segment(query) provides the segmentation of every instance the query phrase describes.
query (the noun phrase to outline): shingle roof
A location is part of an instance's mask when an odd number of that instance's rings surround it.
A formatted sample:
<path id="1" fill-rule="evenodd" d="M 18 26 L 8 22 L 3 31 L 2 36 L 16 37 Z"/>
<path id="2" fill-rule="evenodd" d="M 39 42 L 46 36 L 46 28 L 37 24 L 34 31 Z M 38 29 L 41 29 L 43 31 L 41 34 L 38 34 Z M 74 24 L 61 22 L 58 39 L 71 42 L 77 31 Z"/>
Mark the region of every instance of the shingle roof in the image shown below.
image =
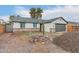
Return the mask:
<path id="1" fill-rule="evenodd" d="M 11 18 L 12 20 L 12 22 L 22 22 L 33 23 L 33 22 L 36 23 L 50 23 L 60 18 L 61 18 L 65 21 L 63 17 L 59 17 L 52 19 L 47 20 L 41 19 L 28 18 L 22 17 L 18 16 L 20 17 L 13 16 L 15 17 Z M 66 22 L 67 22 L 67 21 L 66 20 Z"/>
<path id="2" fill-rule="evenodd" d="M 62 17 L 58 17 L 50 20 L 54 21 L 58 19 L 62 19 L 66 22 L 69 23 Z"/>
<path id="3" fill-rule="evenodd" d="M 35 19 L 31 18 L 19 17 L 13 17 L 12 20 L 12 22 L 24 22 L 31 23 L 35 22 L 38 23 L 42 23 L 43 22 L 42 19 Z"/>
<path id="4" fill-rule="evenodd" d="M 67 24 L 68 22 L 62 17 L 59 17 L 55 18 L 43 21 L 46 23 L 50 23 L 57 20 L 58 19 L 63 19 Z"/>

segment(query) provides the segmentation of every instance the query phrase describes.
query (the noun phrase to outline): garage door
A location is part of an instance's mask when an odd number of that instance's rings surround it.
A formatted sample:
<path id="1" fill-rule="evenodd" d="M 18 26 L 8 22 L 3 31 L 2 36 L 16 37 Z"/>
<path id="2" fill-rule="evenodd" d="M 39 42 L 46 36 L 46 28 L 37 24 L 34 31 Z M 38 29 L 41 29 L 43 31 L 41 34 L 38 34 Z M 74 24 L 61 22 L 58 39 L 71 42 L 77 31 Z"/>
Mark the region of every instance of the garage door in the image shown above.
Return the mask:
<path id="1" fill-rule="evenodd" d="M 55 32 L 59 32 L 66 31 L 66 24 L 55 24 Z"/>

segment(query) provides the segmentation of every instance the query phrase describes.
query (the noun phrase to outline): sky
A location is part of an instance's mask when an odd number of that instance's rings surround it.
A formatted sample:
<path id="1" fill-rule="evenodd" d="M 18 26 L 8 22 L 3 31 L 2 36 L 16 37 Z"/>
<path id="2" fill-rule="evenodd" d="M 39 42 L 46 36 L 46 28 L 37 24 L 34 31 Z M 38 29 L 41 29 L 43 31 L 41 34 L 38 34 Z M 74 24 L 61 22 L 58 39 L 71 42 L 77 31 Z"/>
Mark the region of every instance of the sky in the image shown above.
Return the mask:
<path id="1" fill-rule="evenodd" d="M 9 21 L 9 16 L 12 15 L 20 15 L 21 17 L 25 17 L 30 18 L 29 9 L 34 8 L 32 7 L 37 8 L 42 8 L 43 9 L 42 18 L 42 19 L 49 20 L 47 19 L 52 19 L 58 17 L 62 17 L 66 20 L 68 21 L 72 21 L 79 22 L 79 5 L 0 5 L 0 19 L 3 19 L 5 22 Z"/>

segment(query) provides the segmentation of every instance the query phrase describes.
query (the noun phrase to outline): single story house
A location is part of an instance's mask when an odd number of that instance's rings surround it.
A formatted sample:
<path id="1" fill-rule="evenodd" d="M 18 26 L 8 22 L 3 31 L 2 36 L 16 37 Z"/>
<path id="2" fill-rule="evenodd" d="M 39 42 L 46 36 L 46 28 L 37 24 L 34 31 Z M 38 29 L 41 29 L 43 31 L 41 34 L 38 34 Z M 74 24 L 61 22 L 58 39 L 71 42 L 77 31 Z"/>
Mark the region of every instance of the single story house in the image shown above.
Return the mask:
<path id="1" fill-rule="evenodd" d="M 67 28 L 67 32 L 72 32 L 76 31 L 79 32 L 79 22 L 74 22 L 68 21 Z"/>
<path id="2" fill-rule="evenodd" d="M 27 18 L 18 16 L 14 16 L 10 18 L 11 20 L 10 24 L 11 22 L 11 29 L 12 27 L 11 31 L 15 32 L 16 31 L 41 31 L 39 30 L 43 31 L 44 30 L 46 32 L 65 32 L 68 30 L 66 29 L 67 25 L 66 27 L 67 21 L 62 17 L 58 17 L 53 19 L 47 20 L 39 19 Z M 7 28 L 9 28 L 8 26 Z"/>

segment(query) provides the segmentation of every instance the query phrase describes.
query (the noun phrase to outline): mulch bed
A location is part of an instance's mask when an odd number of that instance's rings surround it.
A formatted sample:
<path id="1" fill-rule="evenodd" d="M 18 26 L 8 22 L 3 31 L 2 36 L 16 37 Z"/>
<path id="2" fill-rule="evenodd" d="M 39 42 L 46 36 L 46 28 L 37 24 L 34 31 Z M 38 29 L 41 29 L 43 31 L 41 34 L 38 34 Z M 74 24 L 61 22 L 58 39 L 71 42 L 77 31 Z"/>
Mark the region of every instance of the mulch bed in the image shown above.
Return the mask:
<path id="1" fill-rule="evenodd" d="M 65 50 L 70 52 L 77 53 L 79 52 L 79 33 L 77 32 L 72 32 L 70 33 L 66 33 L 62 35 L 59 37 L 53 39 L 53 43 L 57 45 L 58 46 L 59 46 Z"/>

